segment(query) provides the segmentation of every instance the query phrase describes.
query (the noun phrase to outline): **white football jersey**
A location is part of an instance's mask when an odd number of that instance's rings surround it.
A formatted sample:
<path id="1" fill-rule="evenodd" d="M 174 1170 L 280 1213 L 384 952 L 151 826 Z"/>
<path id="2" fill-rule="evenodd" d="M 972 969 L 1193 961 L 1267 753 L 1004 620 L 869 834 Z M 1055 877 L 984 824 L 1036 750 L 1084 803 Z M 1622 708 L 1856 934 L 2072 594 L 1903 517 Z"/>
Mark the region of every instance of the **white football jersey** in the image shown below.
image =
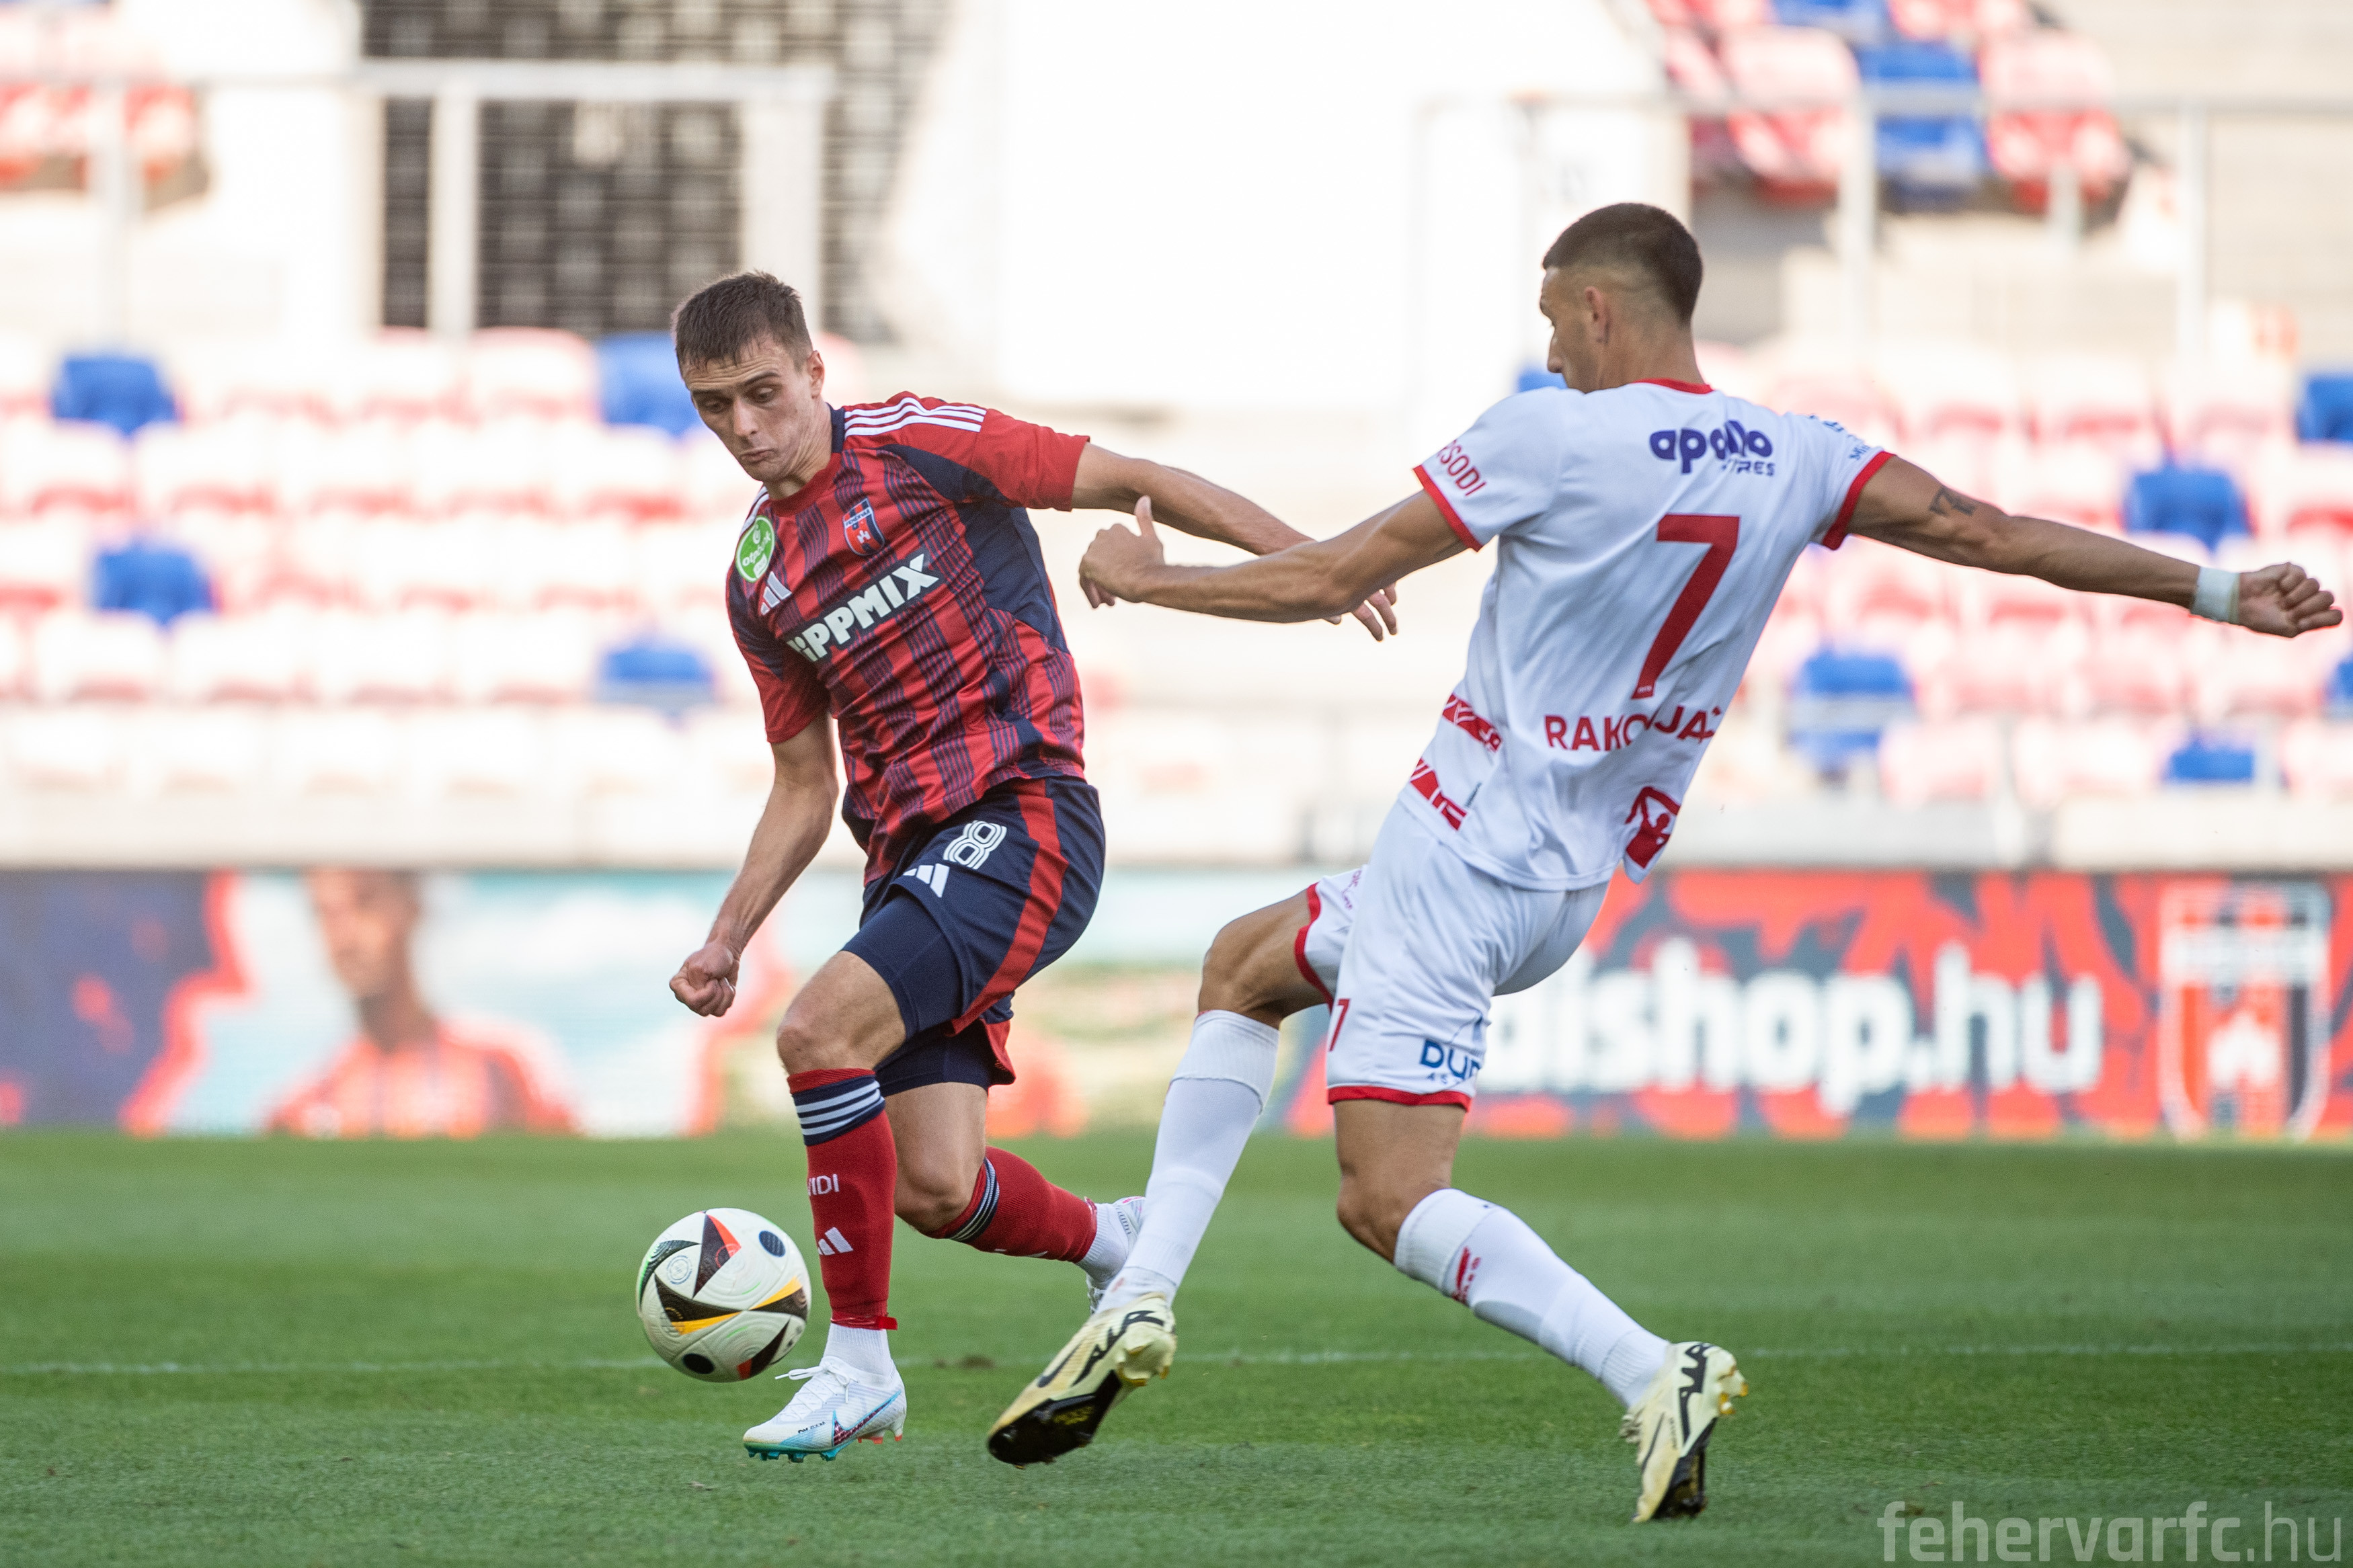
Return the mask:
<path id="1" fill-rule="evenodd" d="M 1588 395 L 1552 388 L 1509 396 L 1414 471 L 1425 489 L 1472 549 L 1501 541 L 1461 679 L 1401 798 L 1402 809 L 1483 872 L 1520 888 L 1568 890 L 1605 881 L 1620 863 L 1639 881 L 1667 840 L 1706 742 L 1716 732 L 1785 579 L 1809 542 L 1839 545 L 1863 485 L 1887 457 L 1827 421 L 1782 414 L 1692 383 L 1641 382 Z"/>

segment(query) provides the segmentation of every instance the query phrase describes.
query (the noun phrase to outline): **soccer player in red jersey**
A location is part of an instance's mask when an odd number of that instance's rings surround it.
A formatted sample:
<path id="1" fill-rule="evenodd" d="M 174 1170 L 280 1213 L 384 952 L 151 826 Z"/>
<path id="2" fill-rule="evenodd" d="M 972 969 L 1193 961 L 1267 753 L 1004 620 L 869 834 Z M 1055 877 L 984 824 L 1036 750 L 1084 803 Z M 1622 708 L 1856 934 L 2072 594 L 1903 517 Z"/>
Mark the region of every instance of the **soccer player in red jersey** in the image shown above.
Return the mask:
<path id="1" fill-rule="evenodd" d="M 757 683 L 776 770 L 770 797 L 709 936 L 670 981 L 678 999 L 706 1016 L 728 1010 L 743 947 L 825 839 L 836 793 L 834 729 L 848 777 L 844 818 L 869 856 L 860 929 L 799 991 L 776 1039 L 809 1154 L 809 1196 L 831 1319 L 824 1356 L 786 1409 L 744 1436 L 760 1458 L 831 1457 L 851 1441 L 902 1430 L 906 1394 L 888 1352 L 888 1289 L 893 1213 L 923 1232 L 990 1251 L 1079 1262 L 1099 1289 L 1121 1266 L 1140 1220 L 1141 1199 L 1100 1205 L 1055 1186 L 1019 1157 L 985 1145 L 986 1092 L 1015 1076 L 1005 1047 L 1014 988 L 1069 949 L 1092 913 L 1104 851 L 1097 798 L 1083 774 L 1080 689 L 1027 507 L 1131 509 L 1148 495 L 1157 516 L 1182 531 L 1264 554 L 1304 538 L 1246 500 L 1195 477 L 979 406 L 902 395 L 881 403 L 834 408 L 796 292 L 765 274 L 747 271 L 712 283 L 680 306 L 672 328 L 682 375 L 704 420 L 764 491 L 741 532 L 727 590 L 733 633 Z M 1385 593 L 1357 613 L 1376 638 L 1394 626 Z"/>

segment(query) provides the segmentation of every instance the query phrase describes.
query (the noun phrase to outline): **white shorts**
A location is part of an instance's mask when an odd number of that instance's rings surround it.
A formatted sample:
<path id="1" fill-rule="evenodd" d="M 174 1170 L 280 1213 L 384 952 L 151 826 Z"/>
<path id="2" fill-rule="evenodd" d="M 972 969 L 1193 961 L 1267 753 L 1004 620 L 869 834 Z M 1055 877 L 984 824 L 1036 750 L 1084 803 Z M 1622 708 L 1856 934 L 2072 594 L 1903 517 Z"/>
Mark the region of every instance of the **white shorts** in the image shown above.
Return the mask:
<path id="1" fill-rule="evenodd" d="M 1526 989 L 1554 973 L 1575 952 L 1602 905 L 1608 883 L 1566 892 L 1517 889 L 1472 868 L 1418 823 L 1393 810 L 1382 827 L 1367 866 L 1322 880 L 1308 889 L 1310 918 L 1294 941 L 1298 966 L 1333 1007 L 1324 1042 L 1329 1100 L 1375 1099 L 1401 1103 L 1469 1106 L 1483 1056 L 1493 996 Z"/>

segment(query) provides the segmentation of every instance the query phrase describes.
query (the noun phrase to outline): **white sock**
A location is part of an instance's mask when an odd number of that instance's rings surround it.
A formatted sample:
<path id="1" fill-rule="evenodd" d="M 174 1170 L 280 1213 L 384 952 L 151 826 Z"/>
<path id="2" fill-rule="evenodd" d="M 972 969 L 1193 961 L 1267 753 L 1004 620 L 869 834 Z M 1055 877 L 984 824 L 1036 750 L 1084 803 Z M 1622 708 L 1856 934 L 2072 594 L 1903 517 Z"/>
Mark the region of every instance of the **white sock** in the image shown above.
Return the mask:
<path id="1" fill-rule="evenodd" d="M 1668 1342 L 1644 1330 L 1583 1276 L 1561 1260 L 1537 1235 L 1514 1214 L 1454 1189 L 1440 1189 L 1417 1205 L 1399 1229 L 1395 1262 L 1400 1270 L 1468 1306 L 1477 1317 L 1532 1342 L 1599 1379 L 1624 1405 L 1639 1397 L 1666 1357 Z"/>
<path id="2" fill-rule="evenodd" d="M 1279 1037 L 1277 1029 L 1230 1012 L 1212 1010 L 1198 1016 L 1186 1054 L 1172 1079 L 1160 1120 L 1143 1227 L 1103 1300 L 1104 1308 L 1125 1307 L 1145 1294 L 1158 1293 L 1174 1299 L 1273 1084 Z"/>
<path id="3" fill-rule="evenodd" d="M 828 1334 L 822 1360 L 841 1363 L 865 1380 L 889 1384 L 900 1378 L 890 1353 L 887 1331 L 835 1324 L 828 1324 Z"/>
<path id="4" fill-rule="evenodd" d="M 1097 1228 L 1094 1241 L 1079 1264 L 1097 1289 L 1103 1288 L 1124 1263 L 1132 1249 L 1133 1239 L 1116 1205 L 1097 1202 L 1095 1205 Z"/>

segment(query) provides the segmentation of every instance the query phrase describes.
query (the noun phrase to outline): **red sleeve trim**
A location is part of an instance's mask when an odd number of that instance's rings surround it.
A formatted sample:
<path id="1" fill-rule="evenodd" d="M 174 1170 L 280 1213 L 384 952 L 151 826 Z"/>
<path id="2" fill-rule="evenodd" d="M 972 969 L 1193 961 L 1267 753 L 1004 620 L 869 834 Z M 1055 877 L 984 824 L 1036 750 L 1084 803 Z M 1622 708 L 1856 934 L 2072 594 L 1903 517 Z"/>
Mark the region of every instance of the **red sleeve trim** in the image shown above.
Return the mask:
<path id="1" fill-rule="evenodd" d="M 1835 551 L 1844 542 L 1862 490 L 1873 475 L 1889 460 L 1893 454 L 1883 450 L 1876 453 L 1869 459 L 1852 482 L 1832 524 L 1820 542 L 1824 548 Z"/>
<path id="2" fill-rule="evenodd" d="M 1341 1086 L 1328 1090 L 1327 1102 L 1335 1104 L 1345 1100 L 1368 1100 L 1411 1106 L 1452 1106 L 1467 1110 L 1472 1103 L 1469 1094 L 1454 1091 L 1418 1094 L 1380 1087 L 1364 1086 Z"/>
<path id="3" fill-rule="evenodd" d="M 1413 471 L 1422 488 L 1440 511 L 1443 517 L 1467 547 L 1475 552 L 1482 548 L 1482 544 L 1465 525 L 1450 501 L 1422 467 L 1418 465 Z"/>
<path id="4" fill-rule="evenodd" d="M 1301 925 L 1296 934 L 1293 946 L 1294 960 L 1300 973 L 1328 1006 L 1334 1002 L 1331 993 L 1325 988 L 1307 959 L 1306 945 L 1310 930 L 1321 914 L 1321 902 L 1316 885 L 1311 884 L 1305 891 L 1309 910 L 1309 920 Z"/>

